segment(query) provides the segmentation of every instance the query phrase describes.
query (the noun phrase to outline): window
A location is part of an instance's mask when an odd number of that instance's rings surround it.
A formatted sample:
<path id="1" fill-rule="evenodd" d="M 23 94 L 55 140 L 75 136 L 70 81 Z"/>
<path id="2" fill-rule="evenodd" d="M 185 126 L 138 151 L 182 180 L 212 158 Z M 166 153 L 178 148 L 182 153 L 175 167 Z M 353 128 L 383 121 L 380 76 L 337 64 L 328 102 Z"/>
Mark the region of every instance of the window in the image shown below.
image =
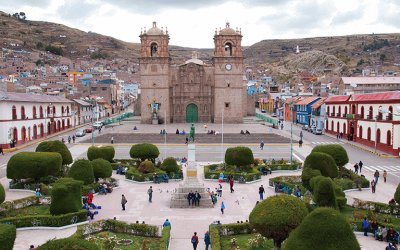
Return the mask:
<path id="1" fill-rule="evenodd" d="M 150 47 L 151 57 L 155 57 L 158 56 L 158 47 L 157 43 L 153 42 Z"/>
<path id="2" fill-rule="evenodd" d="M 373 108 L 371 105 L 369 108 L 369 112 L 368 119 L 373 119 Z"/>
<path id="3" fill-rule="evenodd" d="M 361 109 L 361 115 L 360 113 L 361 119 L 364 119 L 364 106 L 362 106 Z"/>
<path id="4" fill-rule="evenodd" d="M 91 91 L 97 91 L 97 87 L 91 87 Z"/>
<path id="5" fill-rule="evenodd" d="M 17 111 L 15 106 L 12 106 L 12 118 L 13 120 L 17 120 Z"/>
<path id="6" fill-rule="evenodd" d="M 102 87 L 101 90 L 103 91 L 107 91 L 107 87 Z"/>
<path id="7" fill-rule="evenodd" d="M 33 106 L 32 111 L 32 115 L 35 120 L 37 118 L 36 111 L 36 106 Z"/>
<path id="8" fill-rule="evenodd" d="M 225 52 L 225 56 L 232 56 L 232 44 L 229 42 L 227 42 L 224 47 Z"/>
<path id="9" fill-rule="evenodd" d="M 391 146 L 391 132 L 389 129 L 387 132 L 387 140 L 386 144 L 389 146 Z"/>
<path id="10" fill-rule="evenodd" d="M 25 114 L 25 110 L 24 106 L 21 106 L 21 119 L 25 119 L 26 118 Z"/>
<path id="11" fill-rule="evenodd" d="M 371 129 L 372 128 L 368 127 L 367 134 L 367 138 L 370 142 L 371 138 Z"/>
<path id="12" fill-rule="evenodd" d="M 225 103 L 225 108 L 229 108 L 230 107 L 230 103 L 228 102 Z"/>
<path id="13" fill-rule="evenodd" d="M 362 139 L 363 137 L 363 129 L 361 125 L 359 128 L 359 133 L 358 137 Z"/>

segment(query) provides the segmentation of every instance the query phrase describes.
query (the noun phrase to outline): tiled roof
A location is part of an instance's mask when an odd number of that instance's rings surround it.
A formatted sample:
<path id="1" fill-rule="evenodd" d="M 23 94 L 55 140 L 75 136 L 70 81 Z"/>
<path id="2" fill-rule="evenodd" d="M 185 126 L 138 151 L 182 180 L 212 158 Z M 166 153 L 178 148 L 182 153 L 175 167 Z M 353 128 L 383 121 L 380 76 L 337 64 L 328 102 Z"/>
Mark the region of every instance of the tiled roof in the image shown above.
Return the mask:
<path id="1" fill-rule="evenodd" d="M 312 104 L 311 108 L 314 109 L 319 108 L 324 102 L 326 98 L 322 98 L 316 102 L 313 104 Z"/>
<path id="2" fill-rule="evenodd" d="M 352 97 L 352 101 L 357 101 L 355 102 L 364 101 L 381 101 L 386 100 L 384 101 L 392 100 L 396 100 L 400 101 L 400 91 L 391 91 L 387 92 L 370 93 L 364 94 L 354 94 Z"/>
<path id="3" fill-rule="evenodd" d="M 299 99 L 300 100 L 301 97 L 297 96 L 295 97 L 294 97 L 286 99 L 285 103 L 287 104 L 291 104 L 291 102 L 292 102 L 296 103 Z"/>
<path id="4" fill-rule="evenodd" d="M 307 97 L 302 100 L 296 103 L 296 105 L 306 105 L 320 98 L 321 97 Z"/>
<path id="5" fill-rule="evenodd" d="M 334 96 L 329 96 L 325 101 L 325 103 L 332 103 L 343 102 L 347 102 L 348 100 L 351 96 L 349 95 L 332 95 Z"/>
<path id="6" fill-rule="evenodd" d="M 351 83 L 360 84 L 400 84 L 400 77 L 342 77 L 343 83 L 346 84 L 353 84 Z"/>
<path id="7" fill-rule="evenodd" d="M 83 100 L 79 99 L 73 99 L 73 101 L 74 101 L 80 105 L 83 106 L 90 106 L 91 104 Z"/>
<path id="8" fill-rule="evenodd" d="M 0 91 L 0 101 L 7 101 L 26 102 L 47 103 L 71 103 L 72 101 L 60 96 L 53 96 L 41 94 L 25 93 L 8 92 Z"/>

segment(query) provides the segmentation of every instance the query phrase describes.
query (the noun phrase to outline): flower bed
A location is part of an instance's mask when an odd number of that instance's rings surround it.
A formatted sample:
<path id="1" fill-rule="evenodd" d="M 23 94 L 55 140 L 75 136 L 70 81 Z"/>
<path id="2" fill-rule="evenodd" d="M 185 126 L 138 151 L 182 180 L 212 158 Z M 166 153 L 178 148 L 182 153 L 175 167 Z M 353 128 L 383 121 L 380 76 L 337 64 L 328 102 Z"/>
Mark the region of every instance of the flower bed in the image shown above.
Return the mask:
<path id="1" fill-rule="evenodd" d="M 293 160 L 290 164 L 288 160 L 280 159 L 282 160 L 277 160 L 273 159 L 269 160 L 265 159 L 256 159 L 255 162 L 257 162 L 257 166 L 258 168 L 265 167 L 271 170 L 271 171 L 284 170 L 290 170 L 294 171 L 295 170 L 299 170 L 301 167 L 301 163 L 295 160 Z"/>
<path id="2" fill-rule="evenodd" d="M 125 175 L 126 179 L 135 181 L 140 182 L 153 181 L 154 173 L 156 173 L 162 183 L 162 178 L 166 173 L 167 174 L 164 170 L 156 169 L 156 171 L 152 173 L 142 173 L 135 167 L 131 166 Z M 179 180 L 183 178 L 183 172 L 181 171 L 177 173 L 172 173 L 168 174 L 168 179 L 172 179 Z"/>
<path id="3" fill-rule="evenodd" d="M 205 179 L 219 179 L 220 173 L 224 174 L 225 180 L 228 176 L 232 175 L 235 181 L 242 182 L 244 183 L 261 179 L 262 174 L 259 169 L 253 167 L 246 172 L 242 171 L 234 166 L 226 166 L 223 164 L 211 164 L 213 165 L 204 166 L 204 173 Z"/>

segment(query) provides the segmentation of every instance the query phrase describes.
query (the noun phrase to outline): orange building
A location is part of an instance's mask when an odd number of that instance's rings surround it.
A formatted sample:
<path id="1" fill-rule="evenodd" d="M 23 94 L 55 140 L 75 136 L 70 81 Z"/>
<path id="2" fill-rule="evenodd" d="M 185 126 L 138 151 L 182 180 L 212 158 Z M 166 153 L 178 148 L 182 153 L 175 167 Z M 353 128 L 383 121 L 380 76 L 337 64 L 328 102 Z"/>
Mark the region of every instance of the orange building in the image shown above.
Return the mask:
<path id="1" fill-rule="evenodd" d="M 287 121 L 292 121 L 292 118 L 295 117 L 296 117 L 296 111 L 294 107 L 293 108 L 293 114 L 291 113 L 290 106 L 292 104 L 294 104 L 301 100 L 303 98 L 296 96 L 298 97 L 293 97 L 286 100 L 284 106 L 285 104 L 284 111 L 284 120 Z"/>
<path id="2" fill-rule="evenodd" d="M 73 71 L 75 72 L 70 72 L 66 73 L 68 74 L 68 81 L 69 85 L 75 86 L 79 79 L 84 77 L 85 73 L 86 72 L 77 71 Z"/>

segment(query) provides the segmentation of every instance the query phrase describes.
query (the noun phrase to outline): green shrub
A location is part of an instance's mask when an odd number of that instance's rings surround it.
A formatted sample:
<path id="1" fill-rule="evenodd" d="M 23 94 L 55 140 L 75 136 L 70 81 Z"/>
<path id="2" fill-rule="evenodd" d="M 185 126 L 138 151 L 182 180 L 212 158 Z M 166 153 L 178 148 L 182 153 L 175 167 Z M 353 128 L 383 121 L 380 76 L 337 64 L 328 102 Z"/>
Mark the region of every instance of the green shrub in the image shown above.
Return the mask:
<path id="1" fill-rule="evenodd" d="M 306 158 L 304 164 L 304 169 L 308 168 L 315 169 L 319 170 L 323 176 L 334 178 L 338 176 L 338 168 L 334 160 L 329 154 L 318 152 L 311 152 Z"/>
<path id="2" fill-rule="evenodd" d="M 211 242 L 211 249 L 216 250 L 221 250 L 221 240 L 219 232 L 219 226 L 215 224 L 211 224 L 209 227 L 209 230 Z"/>
<path id="3" fill-rule="evenodd" d="M 135 181 L 140 182 L 149 181 L 153 181 L 153 176 L 155 172 L 158 176 L 162 176 L 167 173 L 166 172 L 161 170 L 155 170 L 154 172 L 148 173 L 142 173 L 136 168 L 130 168 L 125 175 L 126 179 Z M 182 179 L 182 173 L 178 175 L 181 177 L 177 179 Z M 174 176 L 176 175 L 174 174 L 173 174 Z M 170 178 L 172 177 L 171 175 Z"/>
<path id="4" fill-rule="evenodd" d="M 51 175 L 57 175 L 61 171 L 62 163 L 62 158 L 59 153 L 51 152 L 21 152 L 16 154 L 11 157 L 7 164 L 7 178 L 12 179 L 25 179 L 32 178 L 37 180 L 42 177 L 45 177 Z"/>
<path id="5" fill-rule="evenodd" d="M 98 180 L 98 178 L 107 178 L 112 176 L 112 168 L 110 162 L 101 158 L 99 158 L 92 161 L 91 164 L 93 168 L 94 177 Z"/>
<path id="6" fill-rule="evenodd" d="M 4 186 L 3 188 L 2 184 L 0 184 L 0 204 L 1 204 L 5 201 L 5 197 L 6 197 Z"/>
<path id="7" fill-rule="evenodd" d="M 346 150 L 344 149 L 342 145 L 336 144 L 329 144 L 325 145 L 318 145 L 313 148 L 312 152 L 320 152 L 328 154 L 334 159 L 337 166 L 342 166 L 346 165 L 349 161 L 348 155 Z"/>
<path id="8" fill-rule="evenodd" d="M 90 161 L 85 159 L 79 159 L 74 162 L 71 167 L 69 172 L 69 176 L 77 180 L 80 180 L 84 182 L 84 184 L 90 184 L 94 182 L 94 173 L 93 168 Z"/>
<path id="9" fill-rule="evenodd" d="M 344 178 L 335 178 L 334 180 L 335 184 L 339 186 L 343 190 L 347 190 L 356 188 L 354 181 L 350 179 Z"/>
<path id="10" fill-rule="evenodd" d="M 307 216 L 303 221 L 290 235 L 281 248 L 284 250 L 299 250 L 322 249 L 336 249 L 357 250 L 361 249 L 354 234 L 352 231 L 348 222 L 337 210 L 330 208 L 317 208 Z"/>
<path id="11" fill-rule="evenodd" d="M 177 163 L 175 158 L 171 157 L 167 157 L 163 162 L 160 168 L 168 173 L 172 173 L 179 172 L 180 168 L 180 167 Z"/>
<path id="12" fill-rule="evenodd" d="M 14 242 L 16 238 L 16 229 L 15 225 L 1 224 L 0 225 L 0 241 L 1 249 L 6 250 L 12 250 L 14 246 Z"/>
<path id="13" fill-rule="evenodd" d="M 94 146 L 90 146 L 92 147 L 89 147 L 87 152 L 87 156 L 90 161 L 92 161 L 96 159 L 101 158 L 110 162 L 112 162 L 115 155 L 115 150 L 113 146 L 104 146 L 100 147 Z"/>
<path id="14" fill-rule="evenodd" d="M 68 165 L 72 163 L 73 161 L 72 156 L 68 148 L 65 144 L 58 140 L 53 140 L 55 141 L 46 141 L 42 142 L 37 146 L 36 151 L 37 152 L 56 152 L 60 154 L 62 158 L 62 165 Z"/>
<path id="15" fill-rule="evenodd" d="M 309 190 L 311 190 L 310 181 L 313 177 L 320 176 L 321 174 L 322 173 L 318 170 L 309 168 L 304 168 L 302 172 L 302 173 L 301 177 L 303 186 Z"/>
<path id="16" fill-rule="evenodd" d="M 147 143 L 143 143 L 141 144 L 136 144 L 132 146 L 130 150 L 130 154 L 131 158 L 137 159 L 141 159 L 141 161 L 143 161 L 147 159 L 152 161 L 153 163 L 157 157 L 158 157 L 160 153 L 158 148 L 156 145 Z"/>
<path id="17" fill-rule="evenodd" d="M 250 166 L 250 165 L 254 164 L 254 158 L 253 153 L 251 149 L 247 147 L 243 147 L 239 146 L 241 147 L 237 147 L 229 148 L 227 149 L 225 155 L 225 160 L 226 164 L 231 165 L 242 167 Z"/>
<path id="18" fill-rule="evenodd" d="M 311 187 L 310 191 L 314 191 L 319 182 L 320 181 L 325 178 L 326 178 L 326 177 L 319 175 L 320 176 L 316 176 L 312 178 L 311 177 L 310 183 L 310 187 Z"/>
<path id="19" fill-rule="evenodd" d="M 394 196 L 395 201 L 399 204 L 400 204 L 400 184 L 399 184 L 396 189 Z"/>
<path id="20" fill-rule="evenodd" d="M 82 185 L 82 181 L 78 181 L 71 178 L 62 178 L 53 184 L 53 188 L 51 194 L 51 198 L 50 213 L 53 215 L 65 214 L 79 211 L 82 207 L 81 189 Z"/>
<path id="21" fill-rule="evenodd" d="M 285 195 L 278 195 L 269 197 L 255 206 L 250 214 L 249 219 L 250 225 L 259 233 L 265 237 L 274 240 L 275 247 L 279 248 L 281 244 L 288 236 L 291 231 L 297 227 L 308 213 L 308 211 L 304 203 L 296 197 Z"/>
<path id="22" fill-rule="evenodd" d="M 138 168 L 138 171 L 142 173 L 151 173 L 156 171 L 156 167 L 155 169 L 153 162 L 149 160 L 146 160 L 141 163 L 140 164 Z"/>
<path id="23" fill-rule="evenodd" d="M 48 241 L 44 244 L 38 247 L 37 250 L 52 250 L 56 249 L 61 250 L 98 250 L 98 246 L 94 243 L 88 241 L 84 239 L 74 238 L 75 237 L 71 237 L 69 238 L 50 240 Z"/>
<path id="24" fill-rule="evenodd" d="M 160 240 L 159 250 L 163 250 L 168 249 L 167 247 L 169 243 L 170 237 L 170 233 L 171 227 L 163 227 L 162 232 L 162 236 Z"/>
<path id="25" fill-rule="evenodd" d="M 337 208 L 337 204 L 333 181 L 328 177 L 314 177 L 311 181 L 311 182 L 316 178 L 318 179 L 314 186 L 313 199 L 319 207 L 320 206 L 325 206 L 335 208 Z"/>

